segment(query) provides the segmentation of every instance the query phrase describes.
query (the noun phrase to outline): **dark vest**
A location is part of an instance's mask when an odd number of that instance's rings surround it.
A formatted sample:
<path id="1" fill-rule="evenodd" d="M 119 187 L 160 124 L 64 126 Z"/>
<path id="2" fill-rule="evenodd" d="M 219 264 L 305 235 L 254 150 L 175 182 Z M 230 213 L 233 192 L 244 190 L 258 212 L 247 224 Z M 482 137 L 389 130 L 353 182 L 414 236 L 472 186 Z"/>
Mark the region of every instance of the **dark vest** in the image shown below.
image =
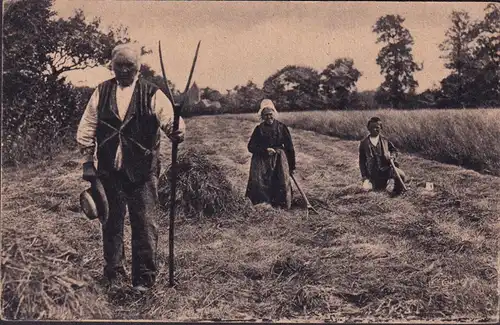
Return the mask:
<path id="1" fill-rule="evenodd" d="M 117 82 L 114 78 L 99 84 L 98 123 L 96 132 L 98 168 L 100 174 L 105 176 L 115 169 L 114 165 L 115 157 L 119 143 L 122 142 L 122 169 L 132 182 L 139 182 L 157 171 L 159 167 L 158 160 L 158 153 L 160 140 L 159 123 L 151 107 L 151 100 L 158 87 L 141 78 L 137 80 L 127 112 L 123 122 L 119 119 L 116 101 L 116 92 Z"/>
<path id="2" fill-rule="evenodd" d="M 390 160 L 388 145 L 388 141 L 384 136 L 380 136 L 377 146 L 373 146 L 370 141 L 368 136 L 362 140 L 363 153 L 365 156 L 365 166 L 368 177 L 372 177 L 376 175 L 379 171 L 383 171 L 389 169 L 389 158 Z"/>
<path id="3" fill-rule="evenodd" d="M 368 143 L 369 147 L 371 151 L 372 155 L 374 161 L 371 167 L 372 169 L 371 174 L 375 173 L 379 171 L 384 170 L 384 168 L 388 166 L 388 164 L 385 158 L 382 147 L 382 142 L 383 142 L 380 138 L 376 146 L 374 146 L 369 140 Z"/>

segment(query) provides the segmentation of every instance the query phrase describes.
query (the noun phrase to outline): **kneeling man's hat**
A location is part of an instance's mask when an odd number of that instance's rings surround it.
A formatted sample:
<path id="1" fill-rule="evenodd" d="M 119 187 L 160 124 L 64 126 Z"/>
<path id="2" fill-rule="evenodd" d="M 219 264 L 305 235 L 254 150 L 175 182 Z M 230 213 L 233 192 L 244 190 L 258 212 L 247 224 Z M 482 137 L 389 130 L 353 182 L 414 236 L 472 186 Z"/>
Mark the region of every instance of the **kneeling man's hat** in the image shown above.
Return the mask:
<path id="1" fill-rule="evenodd" d="M 105 191 L 103 186 L 100 180 L 97 179 L 91 182 L 91 187 L 87 189 L 80 194 L 80 205 L 83 212 L 87 217 L 91 220 L 98 218 L 103 225 L 105 224 L 108 218 L 109 214 L 109 206 Z"/>

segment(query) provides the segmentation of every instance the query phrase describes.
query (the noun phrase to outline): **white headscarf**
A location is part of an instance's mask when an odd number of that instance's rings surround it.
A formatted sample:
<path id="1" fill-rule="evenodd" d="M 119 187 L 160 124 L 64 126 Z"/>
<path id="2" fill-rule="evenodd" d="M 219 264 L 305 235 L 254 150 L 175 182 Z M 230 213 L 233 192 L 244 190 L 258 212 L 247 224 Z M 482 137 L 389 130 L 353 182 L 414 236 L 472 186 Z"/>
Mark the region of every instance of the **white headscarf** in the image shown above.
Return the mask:
<path id="1" fill-rule="evenodd" d="M 275 107 L 273 102 L 269 99 L 263 99 L 260 104 L 260 108 L 258 112 L 258 116 L 262 119 L 262 112 L 267 108 L 272 110 L 274 119 L 277 119 L 278 116 L 278 112 Z"/>
<path id="2" fill-rule="evenodd" d="M 138 69 L 140 66 L 140 51 L 136 45 L 131 43 L 127 43 L 125 44 L 120 44 L 114 47 L 112 51 L 112 55 L 111 64 L 118 57 L 125 57 L 131 62 L 135 63 Z"/>

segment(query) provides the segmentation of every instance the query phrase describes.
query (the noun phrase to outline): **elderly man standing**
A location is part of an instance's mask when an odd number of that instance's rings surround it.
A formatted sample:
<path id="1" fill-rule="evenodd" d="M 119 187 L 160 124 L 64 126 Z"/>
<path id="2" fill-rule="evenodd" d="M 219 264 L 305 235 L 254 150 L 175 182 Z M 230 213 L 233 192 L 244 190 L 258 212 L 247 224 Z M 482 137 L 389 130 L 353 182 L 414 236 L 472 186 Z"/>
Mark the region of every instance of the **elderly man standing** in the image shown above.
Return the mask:
<path id="1" fill-rule="evenodd" d="M 173 122 L 174 114 L 171 102 L 159 88 L 139 76 L 140 54 L 137 48 L 130 44 L 121 44 L 113 49 L 111 62 L 115 77 L 98 85 L 86 107 L 77 131 L 77 141 L 84 159 L 83 168 L 83 179 L 90 181 L 99 178 L 104 187 L 109 205 L 109 218 L 102 228 L 104 255 L 104 275 L 111 286 L 116 288 L 126 276 L 124 261 L 124 250 L 123 235 L 125 214 L 128 206 L 132 235 L 132 284 L 137 291 L 144 292 L 153 286 L 156 280 L 157 268 L 156 262 L 158 233 L 156 220 L 159 210 L 157 187 L 159 172 L 159 157 L 160 129 L 164 131 L 172 142 L 182 142 L 184 138 L 185 124 L 181 118 L 178 131 L 173 132 Z M 97 156 L 97 170 L 94 164 L 94 152 Z"/>

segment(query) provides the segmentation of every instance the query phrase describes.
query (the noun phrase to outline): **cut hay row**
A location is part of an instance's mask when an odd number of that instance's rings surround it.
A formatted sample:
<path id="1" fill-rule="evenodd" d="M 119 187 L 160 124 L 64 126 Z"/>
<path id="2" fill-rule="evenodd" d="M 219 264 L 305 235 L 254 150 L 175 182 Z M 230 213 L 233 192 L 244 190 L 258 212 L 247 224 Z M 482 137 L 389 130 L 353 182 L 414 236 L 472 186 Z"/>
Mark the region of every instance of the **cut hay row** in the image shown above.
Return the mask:
<path id="1" fill-rule="evenodd" d="M 382 118 L 384 125 L 384 132 L 400 150 L 412 153 L 417 153 L 426 158 L 445 163 L 454 164 L 485 173 L 500 176 L 500 141 L 500 109 L 470 109 L 468 110 L 417 110 L 413 111 L 391 110 L 361 111 L 325 111 L 280 113 L 280 119 L 291 127 L 313 131 L 318 133 L 350 140 L 359 140 L 367 134 L 366 125 L 369 118 L 373 116 L 378 116 Z M 253 114 L 229 115 L 225 117 L 256 121 L 257 117 Z"/>
<path id="2" fill-rule="evenodd" d="M 3 242 L 5 246 L 2 250 L 2 286 L 3 316 L 7 319 L 79 319 L 85 315 L 90 318 L 107 318 L 111 316 L 107 307 L 107 302 L 103 297 L 99 297 L 98 289 L 93 278 L 86 270 L 90 264 L 78 260 L 81 256 L 72 247 L 65 251 L 61 245 L 53 244 L 50 240 L 35 233 L 31 235 L 6 226 L 4 230 Z"/>
<path id="3" fill-rule="evenodd" d="M 2 315 L 5 319 L 17 319 L 28 320 L 37 319 L 48 320 L 108 319 L 113 314 L 99 284 L 99 274 L 102 268 L 100 247 L 96 245 L 101 239 L 99 225 L 83 219 L 78 207 L 78 189 L 77 170 L 80 165 L 71 161 L 66 154 L 62 161 L 52 162 L 52 166 L 46 163 L 39 164 L 36 168 L 8 172 L 3 174 L 2 193 Z"/>

